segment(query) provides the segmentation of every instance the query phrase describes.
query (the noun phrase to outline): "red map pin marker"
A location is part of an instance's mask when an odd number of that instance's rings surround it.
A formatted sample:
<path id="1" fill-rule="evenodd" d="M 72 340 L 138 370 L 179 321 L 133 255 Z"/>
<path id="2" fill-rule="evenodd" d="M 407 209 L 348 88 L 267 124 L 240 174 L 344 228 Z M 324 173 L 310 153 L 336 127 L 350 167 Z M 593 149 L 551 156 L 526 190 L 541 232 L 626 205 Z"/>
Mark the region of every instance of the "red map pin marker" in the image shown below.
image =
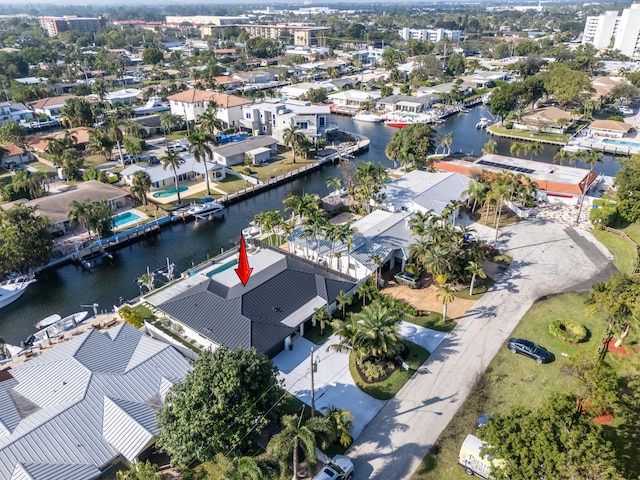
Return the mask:
<path id="1" fill-rule="evenodd" d="M 253 269 L 249 266 L 245 243 L 245 240 L 243 234 L 241 234 L 240 241 L 240 246 L 239 255 L 238 266 L 235 270 L 240 280 L 245 287 L 251 274 Z"/>

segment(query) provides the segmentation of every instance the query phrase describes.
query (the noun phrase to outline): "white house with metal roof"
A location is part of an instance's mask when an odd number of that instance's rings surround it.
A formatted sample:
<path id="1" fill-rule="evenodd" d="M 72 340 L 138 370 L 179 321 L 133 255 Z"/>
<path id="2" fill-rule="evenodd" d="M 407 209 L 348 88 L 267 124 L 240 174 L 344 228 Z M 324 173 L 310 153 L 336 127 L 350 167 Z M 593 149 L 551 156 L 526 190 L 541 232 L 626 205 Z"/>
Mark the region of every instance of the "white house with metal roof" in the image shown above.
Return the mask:
<path id="1" fill-rule="evenodd" d="M 148 451 L 159 432 L 156 422 L 156 411 L 162 407 L 164 397 L 171 386 L 182 381 L 191 368 L 185 358 L 169 345 L 150 338 L 128 324 L 124 323 L 105 332 L 92 329 L 29 360 L 12 370 L 0 370 L 0 480 L 88 480 L 100 477 L 117 464 L 129 464 Z"/>

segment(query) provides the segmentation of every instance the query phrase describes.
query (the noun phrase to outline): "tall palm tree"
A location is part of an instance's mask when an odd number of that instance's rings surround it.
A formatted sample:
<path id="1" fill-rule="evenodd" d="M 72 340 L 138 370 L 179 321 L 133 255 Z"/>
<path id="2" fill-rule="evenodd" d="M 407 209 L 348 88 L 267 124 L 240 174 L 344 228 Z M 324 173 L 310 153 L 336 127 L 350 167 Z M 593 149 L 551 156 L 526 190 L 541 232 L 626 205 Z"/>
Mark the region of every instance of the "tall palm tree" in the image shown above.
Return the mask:
<path id="1" fill-rule="evenodd" d="M 142 125 L 136 121 L 132 119 L 128 119 L 123 123 L 124 129 L 125 134 L 140 139 L 145 138 L 146 134 L 146 131 Z"/>
<path id="2" fill-rule="evenodd" d="M 212 462 L 207 462 L 200 467 L 208 480 L 270 480 L 278 477 L 278 466 L 274 459 L 267 455 L 235 457 L 229 458 L 221 453 L 217 453 Z"/>
<path id="3" fill-rule="evenodd" d="M 366 302 L 373 299 L 377 293 L 377 289 L 370 280 L 365 281 L 361 282 L 357 290 L 357 292 L 362 301 L 363 308 L 366 307 Z"/>
<path id="4" fill-rule="evenodd" d="M 147 205 L 147 201 L 146 194 L 150 192 L 151 186 L 151 179 L 149 175 L 146 171 L 136 171 L 132 178 L 131 193 L 138 197 L 145 206 Z"/>
<path id="5" fill-rule="evenodd" d="M 117 148 L 121 164 L 123 169 L 125 168 L 124 157 L 122 151 L 123 132 L 120 128 L 120 123 L 114 116 L 106 120 L 105 129 L 107 133 L 108 138 L 113 142 L 114 142 Z"/>
<path id="6" fill-rule="evenodd" d="M 494 183 L 492 190 L 488 193 L 489 197 L 494 199 L 497 203 L 496 209 L 495 230 L 494 246 L 496 247 L 500 229 L 500 222 L 503 205 L 505 197 L 509 192 L 509 186 L 506 182 L 504 183 Z"/>
<path id="7" fill-rule="evenodd" d="M 169 134 L 175 129 L 184 123 L 184 119 L 179 115 L 168 112 L 160 113 L 160 123 L 165 133 L 165 137 Z"/>
<path id="8" fill-rule="evenodd" d="M 477 277 L 484 279 L 487 277 L 486 274 L 480 265 L 474 261 L 470 261 L 467 267 L 467 271 L 472 274 L 472 278 L 470 283 L 469 294 L 472 296 L 476 278 Z"/>
<path id="9" fill-rule="evenodd" d="M 109 138 L 106 130 L 100 128 L 89 132 L 89 142 L 86 147 L 86 150 L 92 153 L 102 154 L 107 162 L 111 159 L 112 150 L 115 145 Z"/>
<path id="10" fill-rule="evenodd" d="M 86 229 L 90 239 L 91 239 L 91 203 L 89 199 L 82 201 L 72 200 L 69 205 L 69 210 L 68 214 L 71 224 L 78 222 L 82 227 Z"/>
<path id="11" fill-rule="evenodd" d="M 326 323 L 331 320 L 331 315 L 329 314 L 326 306 L 322 306 L 314 309 L 314 313 L 312 317 L 312 322 L 319 322 L 320 326 L 320 336 L 324 335 L 324 331 Z"/>
<path id="12" fill-rule="evenodd" d="M 553 157 L 553 161 L 562 165 L 566 162 L 573 163 L 574 159 L 571 152 L 568 151 L 563 148 L 561 148 Z"/>
<path id="13" fill-rule="evenodd" d="M 352 444 L 353 439 L 351 435 L 351 430 L 353 422 L 353 416 L 351 412 L 347 410 L 341 409 L 332 405 L 323 408 L 322 411 L 325 415 L 325 417 L 331 426 L 333 431 L 333 437 L 338 440 L 343 447 L 347 447 Z"/>
<path id="14" fill-rule="evenodd" d="M 450 155 L 451 151 L 451 147 L 453 143 L 453 132 L 449 132 L 442 135 L 441 134 L 439 146 L 443 148 L 443 153 L 444 155 L 446 149 L 446 155 Z"/>
<path id="15" fill-rule="evenodd" d="M 189 151 L 193 156 L 197 163 L 202 163 L 204 166 L 204 174 L 206 182 L 207 195 L 211 195 L 210 186 L 209 169 L 208 171 L 207 159 L 211 159 L 213 156 L 213 152 L 211 148 L 208 144 L 210 136 L 203 132 L 197 132 L 190 135 L 188 139 L 190 144 Z"/>
<path id="16" fill-rule="evenodd" d="M 443 302 L 443 322 L 446 322 L 446 318 L 447 314 L 448 304 L 454 301 L 455 297 L 451 288 L 449 284 L 444 284 L 436 296 Z"/>
<path id="17" fill-rule="evenodd" d="M 337 305 L 340 310 L 341 308 L 342 314 L 342 318 L 344 321 L 346 314 L 346 307 L 352 303 L 353 299 L 352 295 L 347 295 L 344 290 L 341 290 L 336 298 Z"/>
<path id="18" fill-rule="evenodd" d="M 527 147 L 525 143 L 519 142 L 515 142 L 514 141 L 510 148 L 510 154 L 513 155 L 520 156 L 521 153 L 526 150 Z"/>
<path id="19" fill-rule="evenodd" d="M 323 417 L 313 417 L 303 422 L 302 415 L 284 415 L 281 420 L 283 428 L 280 432 L 272 437 L 267 446 L 267 453 L 279 460 L 281 467 L 283 473 L 288 471 L 288 464 L 292 459 L 293 476 L 294 480 L 298 478 L 298 448 L 301 448 L 309 465 L 313 468 L 317 464 L 316 448 L 318 441 L 317 436 L 323 434 L 330 434 L 331 430 L 331 426 L 327 420 Z"/>
<path id="20" fill-rule="evenodd" d="M 212 137 L 214 137 L 217 131 L 223 130 L 223 125 L 221 121 L 217 118 L 217 110 L 218 108 L 216 102 L 210 102 L 207 109 L 203 113 L 199 115 L 198 119 L 200 123 L 199 128 L 207 133 Z"/>
<path id="21" fill-rule="evenodd" d="M 488 140 L 484 145 L 482 149 L 482 153 L 485 155 L 494 154 L 497 152 L 497 142 L 493 140 Z"/>
<path id="22" fill-rule="evenodd" d="M 326 181 L 326 183 L 327 187 L 332 188 L 334 189 L 334 193 L 338 194 L 338 192 L 342 186 L 342 180 L 338 178 L 334 177 L 328 177 Z"/>
<path id="23" fill-rule="evenodd" d="M 530 144 L 528 149 L 530 154 L 530 160 L 532 160 L 533 156 L 538 156 L 543 152 L 544 146 L 539 142 L 534 142 Z"/>
<path id="24" fill-rule="evenodd" d="M 598 163 L 602 163 L 603 154 L 594 150 L 590 150 L 579 159 L 592 171 Z M 580 197 L 580 202 L 578 212 L 576 218 L 576 224 L 580 223 L 580 218 L 584 202 L 584 198 L 587 192 L 587 188 L 586 186 Z"/>
<path id="25" fill-rule="evenodd" d="M 167 151 L 165 155 L 159 159 L 161 160 L 163 171 L 170 167 L 173 171 L 178 205 L 180 205 L 181 201 L 177 171 L 180 166 L 186 162 L 178 153 L 171 151 Z"/>
<path id="26" fill-rule="evenodd" d="M 283 131 L 283 142 L 286 146 L 291 148 L 293 156 L 292 160 L 295 165 L 296 161 L 296 153 L 297 147 L 300 143 L 300 138 L 305 136 L 300 130 L 300 127 L 296 125 L 291 125 Z"/>

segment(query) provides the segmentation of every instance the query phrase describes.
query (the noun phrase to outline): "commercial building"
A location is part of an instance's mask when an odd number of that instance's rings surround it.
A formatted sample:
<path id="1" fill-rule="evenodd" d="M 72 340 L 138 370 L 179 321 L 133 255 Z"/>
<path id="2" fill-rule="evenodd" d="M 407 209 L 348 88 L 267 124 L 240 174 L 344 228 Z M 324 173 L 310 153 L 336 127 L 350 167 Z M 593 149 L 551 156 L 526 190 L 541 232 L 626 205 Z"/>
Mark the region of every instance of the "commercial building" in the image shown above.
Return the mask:
<path id="1" fill-rule="evenodd" d="M 227 26 L 249 22 L 251 18 L 244 16 L 219 16 L 197 15 L 190 16 L 166 16 L 166 24 L 181 24 L 186 23 L 198 25 L 206 25 Z"/>
<path id="2" fill-rule="evenodd" d="M 452 30 L 440 28 L 434 29 L 423 29 L 403 28 L 398 31 L 398 34 L 406 41 L 410 39 L 426 40 L 434 42 L 437 42 L 444 39 L 455 41 L 459 40 L 461 36 L 461 30 Z"/>
<path id="3" fill-rule="evenodd" d="M 630 7 L 623 10 L 619 16 L 617 11 L 608 11 L 601 15 L 587 17 L 582 40 L 582 44 L 590 44 L 599 49 L 613 48 L 619 50 L 625 55 L 631 57 L 635 57 L 639 55 L 640 45 L 640 4 L 633 3 Z"/>
<path id="4" fill-rule="evenodd" d="M 106 20 L 102 17 L 95 18 L 71 16 L 64 16 L 62 17 L 38 17 L 39 22 L 41 27 L 46 30 L 49 36 L 56 36 L 62 32 L 72 30 L 76 31 L 93 33 L 101 28 L 106 26 Z"/>

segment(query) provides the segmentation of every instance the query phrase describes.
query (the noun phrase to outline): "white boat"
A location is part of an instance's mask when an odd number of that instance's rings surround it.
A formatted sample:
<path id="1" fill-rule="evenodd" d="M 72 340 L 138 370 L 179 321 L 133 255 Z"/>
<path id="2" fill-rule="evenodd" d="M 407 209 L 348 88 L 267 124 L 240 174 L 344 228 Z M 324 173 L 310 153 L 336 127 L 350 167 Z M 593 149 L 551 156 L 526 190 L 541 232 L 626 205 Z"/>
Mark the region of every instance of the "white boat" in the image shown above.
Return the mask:
<path id="1" fill-rule="evenodd" d="M 47 327 L 56 322 L 62 319 L 62 317 L 58 314 L 53 314 L 44 318 L 35 324 L 34 327 L 39 330 L 43 328 Z"/>
<path id="2" fill-rule="evenodd" d="M 588 151 L 589 149 L 590 148 L 580 145 L 565 145 L 562 149 L 569 152 L 575 153 L 581 151 Z"/>
<path id="3" fill-rule="evenodd" d="M 360 112 L 362 113 L 357 113 L 353 118 L 354 120 L 359 121 L 373 123 L 378 123 L 384 121 L 384 117 L 383 116 L 370 113 L 366 112 Z"/>
<path id="4" fill-rule="evenodd" d="M 214 199 L 208 198 L 202 198 L 199 204 L 194 202 L 192 203 L 190 207 L 187 211 L 187 214 L 198 216 L 205 215 L 218 212 L 224 209 L 224 205 L 217 203 Z"/>
<path id="5" fill-rule="evenodd" d="M 170 106 L 165 104 L 161 98 L 156 96 L 150 97 L 145 105 L 141 107 L 134 108 L 135 115 L 147 115 L 153 113 L 162 112 L 170 110 Z"/>
<path id="6" fill-rule="evenodd" d="M 485 117 L 482 117 L 480 121 L 476 123 L 475 128 L 478 129 L 485 129 L 489 126 L 491 125 L 491 120 Z"/>
<path id="7" fill-rule="evenodd" d="M 0 284 L 0 308 L 5 307 L 16 300 L 25 292 L 27 287 L 32 283 L 36 281 L 33 273 L 28 275 L 21 275 L 12 277 Z"/>
<path id="8" fill-rule="evenodd" d="M 66 332 L 74 329 L 85 320 L 88 314 L 88 311 L 80 311 L 65 317 L 55 322 L 32 335 L 25 341 L 25 345 L 30 346 L 37 346 L 41 343 L 51 339 L 59 337 Z"/>

